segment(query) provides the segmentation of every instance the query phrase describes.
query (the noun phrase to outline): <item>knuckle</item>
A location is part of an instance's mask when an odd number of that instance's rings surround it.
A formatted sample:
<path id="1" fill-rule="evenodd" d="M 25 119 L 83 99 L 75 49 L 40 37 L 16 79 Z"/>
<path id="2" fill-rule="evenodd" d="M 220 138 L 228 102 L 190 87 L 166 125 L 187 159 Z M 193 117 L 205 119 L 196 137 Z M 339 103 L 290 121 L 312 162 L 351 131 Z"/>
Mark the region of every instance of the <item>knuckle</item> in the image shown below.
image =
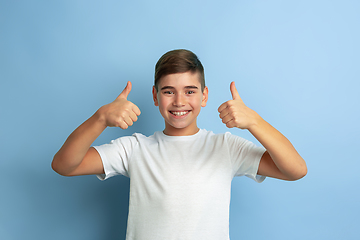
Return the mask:
<path id="1" fill-rule="evenodd" d="M 128 116 L 128 112 L 127 111 L 123 111 L 122 113 L 121 111 L 120 117 L 123 119 L 127 117 Z"/>
<path id="2" fill-rule="evenodd" d="M 229 108 L 231 111 L 235 111 L 236 109 L 237 108 L 233 105 L 230 105 Z"/>
<path id="3" fill-rule="evenodd" d="M 128 125 L 124 123 L 123 122 L 120 126 L 121 129 L 127 129 L 128 127 Z"/>
<path id="4" fill-rule="evenodd" d="M 123 127 L 124 122 L 122 118 L 116 118 L 114 121 L 114 125 L 117 126 L 121 127 L 122 125 Z"/>
<path id="5" fill-rule="evenodd" d="M 122 127 L 122 123 L 119 121 L 115 121 L 114 126 L 118 127 Z"/>
<path id="6" fill-rule="evenodd" d="M 233 106 L 234 100 L 230 100 L 226 102 L 228 107 L 229 105 L 230 107 Z"/>

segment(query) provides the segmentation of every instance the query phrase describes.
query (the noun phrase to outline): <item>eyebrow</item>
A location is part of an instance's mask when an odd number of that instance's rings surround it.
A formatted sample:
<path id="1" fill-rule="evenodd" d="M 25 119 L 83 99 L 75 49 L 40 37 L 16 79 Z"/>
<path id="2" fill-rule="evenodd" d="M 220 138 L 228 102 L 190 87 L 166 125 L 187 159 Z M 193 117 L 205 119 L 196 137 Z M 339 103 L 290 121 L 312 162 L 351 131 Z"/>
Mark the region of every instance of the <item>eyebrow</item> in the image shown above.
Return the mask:
<path id="1" fill-rule="evenodd" d="M 198 89 L 198 87 L 194 85 L 190 85 L 192 86 L 186 86 L 183 88 L 188 89 Z M 163 87 L 159 90 L 171 89 L 175 89 L 175 87 L 171 86 L 165 86 Z"/>

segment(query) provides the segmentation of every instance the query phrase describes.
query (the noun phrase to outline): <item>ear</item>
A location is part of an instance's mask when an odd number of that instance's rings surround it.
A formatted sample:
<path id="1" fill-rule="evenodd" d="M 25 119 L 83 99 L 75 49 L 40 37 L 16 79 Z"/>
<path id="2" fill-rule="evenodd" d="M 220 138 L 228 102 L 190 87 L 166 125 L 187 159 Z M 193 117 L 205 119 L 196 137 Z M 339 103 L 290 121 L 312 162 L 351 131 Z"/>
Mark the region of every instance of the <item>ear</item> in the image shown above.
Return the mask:
<path id="1" fill-rule="evenodd" d="M 208 99 L 208 87 L 205 86 L 204 91 L 203 89 L 203 94 L 201 106 L 204 107 L 205 107 Z"/>
<path id="2" fill-rule="evenodd" d="M 154 85 L 152 91 L 154 103 L 155 106 L 158 106 L 158 104 L 157 91 L 155 87 Z"/>

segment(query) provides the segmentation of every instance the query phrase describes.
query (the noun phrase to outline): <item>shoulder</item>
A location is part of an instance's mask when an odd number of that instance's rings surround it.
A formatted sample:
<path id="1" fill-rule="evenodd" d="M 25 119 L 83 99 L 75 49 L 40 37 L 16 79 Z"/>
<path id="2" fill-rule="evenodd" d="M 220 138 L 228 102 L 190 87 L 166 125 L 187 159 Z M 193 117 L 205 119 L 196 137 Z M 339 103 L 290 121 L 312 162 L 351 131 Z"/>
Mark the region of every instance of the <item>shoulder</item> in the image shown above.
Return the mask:
<path id="1" fill-rule="evenodd" d="M 128 136 L 124 136 L 118 137 L 118 138 L 111 141 L 112 143 L 114 142 L 131 141 L 149 140 L 153 139 L 155 134 L 150 136 L 147 136 L 141 133 L 133 133 L 132 135 Z"/>
<path id="2" fill-rule="evenodd" d="M 110 141 L 110 143 L 103 144 L 98 146 L 94 146 L 95 149 L 99 151 L 110 152 L 121 152 L 125 151 L 126 152 L 130 152 L 135 150 L 141 146 L 149 146 L 154 144 L 151 144 L 157 141 L 155 140 L 154 139 L 154 135 L 148 136 L 146 136 L 140 133 L 135 133 L 129 136 L 123 136 Z"/>
<path id="3" fill-rule="evenodd" d="M 112 140 L 108 143 L 101 146 L 112 146 L 116 147 L 125 146 L 123 147 L 130 146 L 134 146 L 138 144 L 138 143 L 147 139 L 148 138 L 144 135 L 140 133 L 135 133 L 129 136 L 122 136 Z"/>

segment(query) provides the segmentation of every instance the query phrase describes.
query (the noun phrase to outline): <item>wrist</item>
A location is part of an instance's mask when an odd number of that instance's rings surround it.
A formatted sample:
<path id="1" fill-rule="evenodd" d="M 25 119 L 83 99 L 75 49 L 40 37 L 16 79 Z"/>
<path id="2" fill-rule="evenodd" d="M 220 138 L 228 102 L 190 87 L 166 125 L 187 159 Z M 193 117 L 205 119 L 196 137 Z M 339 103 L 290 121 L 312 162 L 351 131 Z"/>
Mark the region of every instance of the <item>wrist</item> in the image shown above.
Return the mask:
<path id="1" fill-rule="evenodd" d="M 104 111 L 104 106 L 101 107 L 96 111 L 92 117 L 96 123 L 98 123 L 104 130 L 107 126 L 106 117 Z"/>
<path id="2" fill-rule="evenodd" d="M 261 116 L 254 111 L 254 114 L 252 120 L 249 125 L 248 129 L 251 133 L 256 132 L 256 130 L 260 128 L 264 125 L 265 121 Z"/>

